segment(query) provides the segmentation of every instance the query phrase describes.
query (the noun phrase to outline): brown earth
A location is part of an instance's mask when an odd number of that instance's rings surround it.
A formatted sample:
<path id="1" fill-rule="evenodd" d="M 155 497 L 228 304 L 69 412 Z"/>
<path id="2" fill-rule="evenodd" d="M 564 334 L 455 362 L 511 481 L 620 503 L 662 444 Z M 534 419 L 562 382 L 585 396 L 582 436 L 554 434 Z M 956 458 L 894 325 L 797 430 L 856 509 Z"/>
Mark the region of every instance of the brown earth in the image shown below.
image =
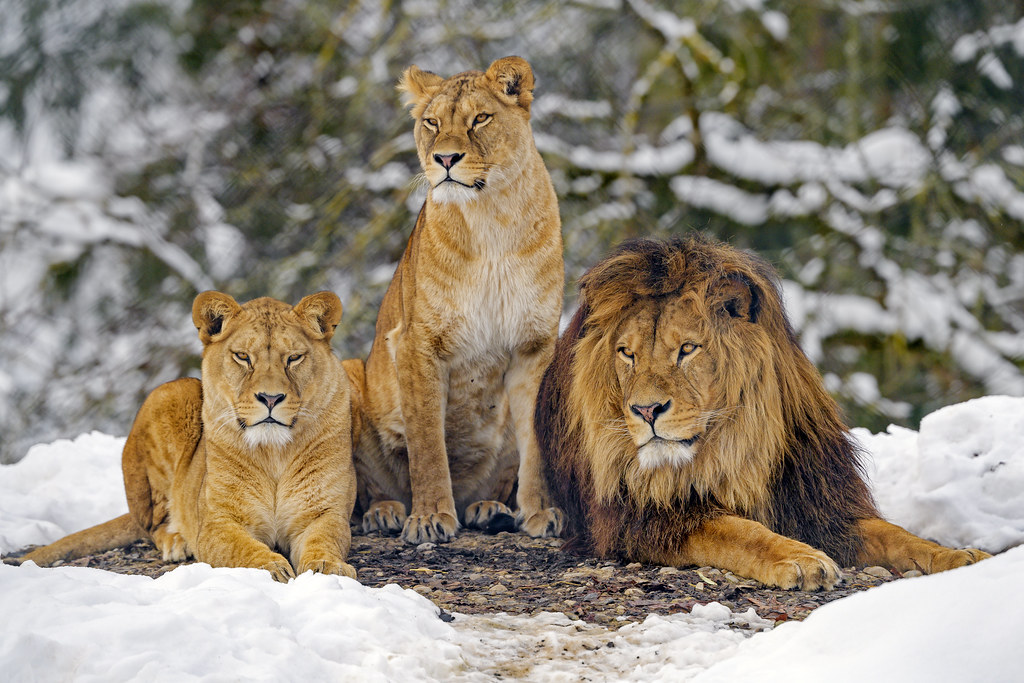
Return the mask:
<path id="1" fill-rule="evenodd" d="M 633 564 L 583 557 L 560 551 L 560 539 L 535 539 L 507 532 L 491 535 L 463 529 L 455 540 L 447 544 L 410 546 L 395 537 L 354 535 L 349 560 L 364 585 L 377 587 L 392 583 L 418 591 L 441 608 L 441 619 L 450 620 L 452 611 L 467 614 L 504 613 L 528 615 L 543 611 L 562 612 L 568 616 L 614 628 L 630 622 L 642 621 L 648 614 L 687 612 L 695 605 L 716 601 L 740 613 L 752 607 L 761 617 L 776 621 L 801 620 L 820 605 L 898 578 L 882 568 L 844 569 L 845 581 L 834 590 L 811 592 L 774 590 L 715 568 L 676 568 Z M 66 566 L 87 566 L 120 573 L 157 577 L 180 564 L 164 562 L 151 544 L 142 540 L 130 546 L 66 563 Z"/>

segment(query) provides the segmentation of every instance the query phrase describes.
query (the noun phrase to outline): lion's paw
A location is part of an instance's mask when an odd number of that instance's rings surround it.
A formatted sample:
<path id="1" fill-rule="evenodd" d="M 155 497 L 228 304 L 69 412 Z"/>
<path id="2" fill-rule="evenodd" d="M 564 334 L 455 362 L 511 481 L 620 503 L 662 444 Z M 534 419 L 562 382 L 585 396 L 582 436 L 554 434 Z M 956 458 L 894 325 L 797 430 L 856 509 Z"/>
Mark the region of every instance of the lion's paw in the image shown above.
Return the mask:
<path id="1" fill-rule="evenodd" d="M 470 528 L 485 529 L 495 516 L 502 514 L 512 516 L 512 511 L 504 504 L 500 502 L 491 500 L 484 500 L 473 503 L 467 507 L 464 515 L 465 525 Z"/>
<path id="2" fill-rule="evenodd" d="M 406 518 L 406 512 L 404 504 L 399 501 L 391 500 L 374 502 L 363 516 L 363 533 L 367 534 L 377 531 L 388 534 L 393 534 L 402 531 Z"/>
<path id="3" fill-rule="evenodd" d="M 269 571 L 275 580 L 281 582 L 285 582 L 295 577 L 295 573 L 291 565 L 285 557 L 279 555 L 274 559 L 269 561 L 257 567 Z"/>
<path id="4" fill-rule="evenodd" d="M 343 576 L 354 579 L 357 577 L 356 569 L 346 562 L 331 558 L 322 559 L 302 560 L 296 573 L 301 574 L 307 571 L 312 571 L 315 573 L 319 573 Z"/>
<path id="5" fill-rule="evenodd" d="M 162 527 L 152 533 L 152 538 L 155 544 L 160 551 L 164 561 L 171 561 L 180 562 L 187 559 L 186 546 L 184 539 L 179 533 L 168 531 Z"/>
<path id="6" fill-rule="evenodd" d="M 530 513 L 526 513 L 521 510 L 517 515 L 517 522 L 520 530 L 535 538 L 557 537 L 561 535 L 565 525 L 565 516 L 562 510 L 556 507 L 549 507 Z"/>
<path id="7" fill-rule="evenodd" d="M 842 581 L 842 572 L 836 562 L 823 552 L 813 550 L 803 553 L 795 554 L 783 560 L 772 563 L 766 569 L 766 576 L 758 578 L 763 583 L 785 589 L 798 589 L 806 591 L 819 590 L 832 590 L 836 584 Z"/>
<path id="8" fill-rule="evenodd" d="M 932 555 L 928 573 L 935 573 L 973 564 L 992 556 L 984 551 L 972 548 L 961 549 L 941 548 Z"/>
<path id="9" fill-rule="evenodd" d="M 458 528 L 458 521 L 454 514 L 443 512 L 437 512 L 423 515 L 412 514 L 407 517 L 402 532 L 402 538 L 409 544 L 448 542 L 455 536 Z"/>

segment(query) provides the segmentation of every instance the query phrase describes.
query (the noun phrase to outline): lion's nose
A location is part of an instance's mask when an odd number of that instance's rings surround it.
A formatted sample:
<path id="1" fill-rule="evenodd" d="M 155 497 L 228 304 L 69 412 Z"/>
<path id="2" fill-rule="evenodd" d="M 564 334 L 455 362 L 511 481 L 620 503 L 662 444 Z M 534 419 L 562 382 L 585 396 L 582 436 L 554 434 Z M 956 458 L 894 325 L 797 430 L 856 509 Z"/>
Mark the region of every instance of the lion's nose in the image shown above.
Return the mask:
<path id="1" fill-rule="evenodd" d="M 465 154 L 457 153 L 451 154 L 434 154 L 433 159 L 448 171 L 465 156 Z"/>
<path id="2" fill-rule="evenodd" d="M 663 404 L 658 402 L 647 405 L 640 405 L 632 404 L 630 407 L 631 411 L 653 427 L 655 422 L 659 416 L 669 410 L 672 401 L 670 400 Z"/>
<path id="3" fill-rule="evenodd" d="M 274 406 L 281 402 L 286 398 L 286 394 L 277 394 L 271 395 L 261 392 L 255 395 L 256 400 L 268 407 L 268 411 L 273 410 Z"/>

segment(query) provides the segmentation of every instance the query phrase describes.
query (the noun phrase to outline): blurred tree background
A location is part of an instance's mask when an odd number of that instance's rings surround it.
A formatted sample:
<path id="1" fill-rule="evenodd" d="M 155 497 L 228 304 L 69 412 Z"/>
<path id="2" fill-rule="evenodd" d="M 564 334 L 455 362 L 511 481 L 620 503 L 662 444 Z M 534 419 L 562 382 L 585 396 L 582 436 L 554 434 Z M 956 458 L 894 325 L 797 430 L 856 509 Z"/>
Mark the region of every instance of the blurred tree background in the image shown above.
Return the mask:
<path id="1" fill-rule="evenodd" d="M 190 321 L 191 300 L 200 289 L 219 288 L 242 300 L 266 294 L 292 302 L 320 288 L 337 291 L 347 307 L 335 346 L 343 357 L 366 355 L 379 303 L 423 198 L 409 120 L 393 87 L 402 70 L 412 63 L 446 76 L 515 53 L 530 60 L 537 78 L 533 130 L 559 192 L 566 248 L 568 312 L 573 308 L 576 278 L 622 238 L 702 230 L 765 255 L 781 269 L 790 312 L 807 350 L 854 424 L 878 430 L 891 423 L 912 425 L 935 408 L 984 394 L 1024 392 L 1024 2 L 1001 0 L 716 0 L 513 0 L 485 3 L 468 0 L 344 1 L 302 0 L 0 0 L 0 462 L 18 460 L 31 444 L 94 429 L 124 435 L 145 393 L 164 380 L 197 372 L 199 345 Z"/>

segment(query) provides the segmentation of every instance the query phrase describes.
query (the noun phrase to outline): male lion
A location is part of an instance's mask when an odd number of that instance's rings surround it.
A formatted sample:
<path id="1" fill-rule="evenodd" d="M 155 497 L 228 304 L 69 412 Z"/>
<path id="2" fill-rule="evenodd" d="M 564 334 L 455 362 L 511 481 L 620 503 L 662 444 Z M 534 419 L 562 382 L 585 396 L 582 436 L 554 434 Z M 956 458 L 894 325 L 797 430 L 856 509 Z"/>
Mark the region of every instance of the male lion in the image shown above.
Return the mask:
<path id="1" fill-rule="evenodd" d="M 187 377 L 157 387 L 142 405 L 125 444 L 122 460 L 129 513 L 35 550 L 20 559 L 44 565 L 120 546 L 148 536 L 168 560 L 183 560 L 187 555 L 215 566 L 263 568 L 281 582 L 307 570 L 355 577 L 355 570 L 345 562 L 350 543 L 349 519 L 355 502 L 355 473 L 351 457 L 350 387 L 346 374 L 329 343 L 343 311 L 338 297 L 329 291 L 307 296 L 294 308 L 271 298 L 258 298 L 241 306 L 228 295 L 211 291 L 196 296 L 192 316 L 203 344 L 202 381 Z"/>
<path id="2" fill-rule="evenodd" d="M 563 515 L 548 502 L 533 425 L 533 410 L 541 377 L 551 357 L 557 334 L 564 282 L 560 222 L 555 192 L 532 137 L 529 119 L 534 80 L 530 66 L 519 57 L 507 57 L 493 62 L 486 72 L 470 71 L 446 79 L 411 65 L 398 84 L 412 110 L 416 147 L 430 189 L 379 312 L 374 341 L 365 365 L 365 385 L 357 388 L 363 397 L 364 430 L 355 451 L 365 530 L 399 531 L 408 543 L 450 540 L 460 524 L 482 527 L 504 512 L 518 473 L 517 501 L 519 526 L 534 537 L 560 534 Z"/>
<path id="3" fill-rule="evenodd" d="M 713 565 L 780 588 L 831 589 L 841 577 L 839 565 L 885 564 L 900 570 L 935 572 L 975 562 L 989 556 L 978 550 L 951 550 L 881 520 L 859 471 L 858 453 L 816 369 L 802 352 L 785 314 L 773 270 L 761 259 L 697 236 L 668 242 L 642 240 L 625 243 L 580 279 L 580 307 L 556 346 L 555 357 L 544 378 L 536 414 L 538 435 L 554 501 L 566 511 L 569 534 L 576 544 L 601 556 L 623 555 L 629 559 L 668 565 Z"/>

